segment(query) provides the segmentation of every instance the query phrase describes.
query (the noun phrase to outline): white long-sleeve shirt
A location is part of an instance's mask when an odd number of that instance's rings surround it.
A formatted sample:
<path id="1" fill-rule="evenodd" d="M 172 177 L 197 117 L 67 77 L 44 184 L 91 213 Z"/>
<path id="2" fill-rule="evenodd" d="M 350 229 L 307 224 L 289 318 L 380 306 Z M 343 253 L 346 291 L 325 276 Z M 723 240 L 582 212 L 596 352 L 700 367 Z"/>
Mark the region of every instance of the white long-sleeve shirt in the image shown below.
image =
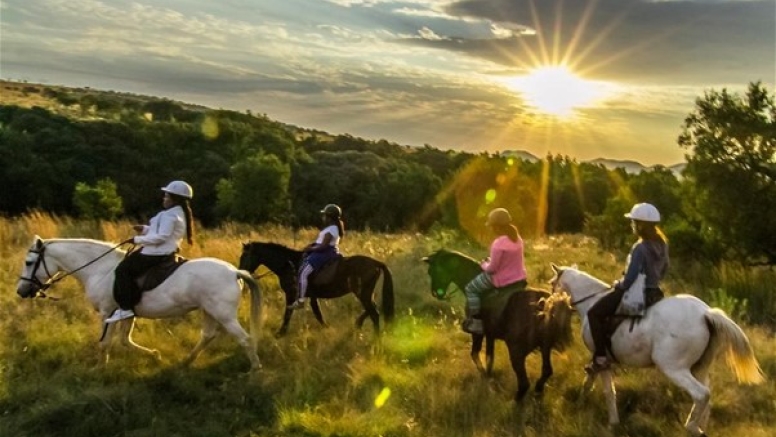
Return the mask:
<path id="1" fill-rule="evenodd" d="M 150 220 L 148 225 L 145 225 L 140 235 L 134 237 L 134 243 L 142 245 L 141 253 L 148 255 L 168 255 L 176 252 L 182 239 L 186 234 L 186 221 L 183 209 L 179 206 L 175 206 L 160 212 Z"/>

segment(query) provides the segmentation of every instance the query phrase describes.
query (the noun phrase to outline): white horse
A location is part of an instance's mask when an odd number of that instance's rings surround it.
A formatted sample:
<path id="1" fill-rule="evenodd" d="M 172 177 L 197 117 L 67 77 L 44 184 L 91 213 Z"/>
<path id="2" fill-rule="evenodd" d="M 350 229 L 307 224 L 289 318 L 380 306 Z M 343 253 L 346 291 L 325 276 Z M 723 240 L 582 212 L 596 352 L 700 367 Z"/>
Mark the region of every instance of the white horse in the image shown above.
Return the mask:
<path id="1" fill-rule="evenodd" d="M 704 436 L 702 429 L 706 426 L 710 411 L 709 369 L 715 357 L 721 352 L 726 352 L 728 363 L 740 382 L 756 384 L 764 381 L 764 376 L 755 357 L 749 341 L 743 330 L 720 309 L 712 308 L 696 297 L 689 295 L 679 295 L 663 299 L 650 308 L 644 317 L 633 325 L 628 320 L 621 324 L 611 337 L 611 349 L 613 356 L 620 365 L 639 367 L 657 366 L 669 379 L 688 393 L 695 402 L 684 427 L 694 436 Z M 572 267 L 559 267 L 553 264 L 554 276 L 551 281 L 553 291 L 568 293 L 582 320 L 583 339 L 587 347 L 592 351 L 594 347 L 587 319 L 588 310 L 611 288 L 606 283 Z M 611 370 L 600 372 L 608 410 L 609 424 L 613 426 L 619 423 L 615 391 Z M 584 385 L 589 389 L 593 381 L 589 376 Z"/>
<path id="2" fill-rule="evenodd" d="M 256 352 L 256 344 L 260 326 L 262 306 L 260 288 L 248 272 L 236 269 L 233 265 L 215 258 L 200 258 L 187 261 L 159 286 L 143 293 L 141 302 L 134 308 L 137 316 L 147 318 L 164 318 L 180 316 L 199 308 L 203 313 L 201 337 L 183 364 L 188 366 L 218 334 L 219 325 L 236 338 L 245 351 L 251 363 L 251 370 L 259 369 L 261 365 Z M 18 295 L 24 298 L 35 297 L 65 276 L 73 276 L 84 286 L 87 297 L 99 314 L 102 321 L 118 307 L 112 294 L 115 268 L 125 255 L 125 251 L 110 243 L 88 239 L 42 239 L 36 235 L 26 257 L 17 288 Z M 160 358 L 159 352 L 136 344 L 131 338 L 134 322 L 134 318 L 103 326 L 103 335 L 99 342 L 102 363 L 107 363 L 110 341 L 115 330 L 120 330 L 123 343 Z M 251 290 L 251 337 L 247 334 L 237 320 L 237 311 L 244 284 Z"/>

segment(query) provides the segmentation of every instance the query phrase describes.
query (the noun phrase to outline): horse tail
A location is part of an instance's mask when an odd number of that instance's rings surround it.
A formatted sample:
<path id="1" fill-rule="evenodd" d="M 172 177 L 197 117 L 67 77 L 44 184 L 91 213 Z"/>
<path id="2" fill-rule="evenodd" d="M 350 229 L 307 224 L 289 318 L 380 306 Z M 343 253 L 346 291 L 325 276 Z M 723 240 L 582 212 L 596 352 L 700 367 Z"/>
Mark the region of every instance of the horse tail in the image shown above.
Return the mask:
<path id="1" fill-rule="evenodd" d="M 714 307 L 706 312 L 705 318 L 710 328 L 712 337 L 705 353 L 701 360 L 713 358 L 706 356 L 713 354 L 720 347 L 726 348 L 726 360 L 730 368 L 734 371 L 739 382 L 758 384 L 764 381 L 764 375 L 755 356 L 749 340 L 743 330 L 720 309 Z"/>
<path id="2" fill-rule="evenodd" d="M 383 274 L 382 297 L 382 310 L 386 323 L 390 323 L 393 319 L 395 313 L 394 302 L 393 281 L 391 272 L 385 264 L 381 263 L 380 268 Z"/>
<path id="3" fill-rule="evenodd" d="M 258 346 L 258 339 L 261 326 L 263 309 L 261 292 L 257 281 L 252 277 L 250 273 L 244 270 L 236 270 L 237 278 L 243 280 L 250 290 L 251 301 L 250 310 L 250 333 L 252 344 L 255 350 Z"/>

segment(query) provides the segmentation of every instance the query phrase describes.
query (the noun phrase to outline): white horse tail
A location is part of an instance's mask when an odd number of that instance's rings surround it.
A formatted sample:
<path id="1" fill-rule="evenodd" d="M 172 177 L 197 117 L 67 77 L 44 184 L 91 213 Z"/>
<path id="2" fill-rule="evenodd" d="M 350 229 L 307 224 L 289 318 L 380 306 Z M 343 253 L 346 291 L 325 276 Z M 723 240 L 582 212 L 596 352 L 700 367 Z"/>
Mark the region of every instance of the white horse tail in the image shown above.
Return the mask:
<path id="1" fill-rule="evenodd" d="M 726 360 L 730 368 L 734 371 L 739 382 L 754 384 L 759 384 L 765 380 L 764 375 L 755 356 L 749 340 L 741 327 L 728 317 L 725 312 L 717 308 L 711 308 L 705 313 L 705 318 L 712 331 L 712 337 L 707 351 L 717 349 L 714 343 L 726 349 Z"/>
<path id="2" fill-rule="evenodd" d="M 252 277 L 250 273 L 244 270 L 236 270 L 237 278 L 243 280 L 250 290 L 251 299 L 250 312 L 250 333 L 252 345 L 255 351 L 258 346 L 258 339 L 261 327 L 263 306 L 260 289 L 257 281 Z"/>

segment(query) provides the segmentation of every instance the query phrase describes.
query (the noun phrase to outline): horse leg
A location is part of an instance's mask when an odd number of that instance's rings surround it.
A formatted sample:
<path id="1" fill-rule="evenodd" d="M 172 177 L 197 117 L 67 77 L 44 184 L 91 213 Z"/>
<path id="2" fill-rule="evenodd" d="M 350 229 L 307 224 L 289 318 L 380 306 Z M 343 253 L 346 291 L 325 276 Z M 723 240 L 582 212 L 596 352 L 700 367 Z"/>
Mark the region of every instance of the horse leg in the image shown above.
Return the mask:
<path id="1" fill-rule="evenodd" d="M 368 278 L 356 283 L 359 288 L 359 293 L 358 297 L 367 315 L 371 318 L 374 327 L 375 333 L 379 334 L 380 330 L 379 321 L 379 313 L 376 305 L 373 299 L 374 291 L 380 274 L 379 270 Z M 365 320 L 365 318 L 359 317 L 361 323 Z M 362 324 L 356 324 L 360 328 Z"/>
<path id="2" fill-rule="evenodd" d="M 292 301 L 286 300 L 287 306 L 284 313 L 282 325 L 278 330 L 275 335 L 275 337 L 282 337 L 287 333 L 290 320 L 294 310 L 287 307 L 295 300 L 292 297 L 291 300 Z"/>
<path id="3" fill-rule="evenodd" d="M 367 311 L 363 311 L 358 317 L 355 324 L 356 328 L 360 329 L 362 326 L 364 322 L 369 315 Z"/>
<path id="4" fill-rule="evenodd" d="M 599 378 L 601 378 L 604 395 L 607 406 L 610 427 L 613 427 L 619 424 L 619 416 L 616 401 L 616 390 L 614 383 L 613 375 L 611 370 L 606 370 L 599 372 Z"/>
<path id="5" fill-rule="evenodd" d="M 261 369 L 260 361 L 249 335 L 242 327 L 235 317 L 227 320 L 220 320 L 221 324 L 227 332 L 235 337 L 240 345 L 242 346 L 247 356 L 251 363 L 251 371 Z"/>
<path id="6" fill-rule="evenodd" d="M 199 341 L 189 354 L 186 359 L 182 362 L 182 366 L 189 366 L 218 334 L 219 323 L 214 318 L 204 311 L 203 316 L 201 334 Z"/>
<path id="7" fill-rule="evenodd" d="M 486 375 L 486 371 L 483 365 L 480 357 L 480 353 L 482 349 L 482 345 L 484 337 L 484 335 L 478 334 L 472 334 L 472 344 L 471 349 L 470 356 L 475 365 L 480 373 L 484 376 Z"/>
<path id="8" fill-rule="evenodd" d="M 161 361 L 161 355 L 159 351 L 155 349 L 147 348 L 138 344 L 132 339 L 131 335 L 135 325 L 135 318 L 130 319 L 117 322 L 114 324 L 119 324 L 118 328 L 120 329 L 122 344 L 125 346 L 130 346 L 151 356 L 158 361 Z"/>
<path id="9" fill-rule="evenodd" d="M 109 362 L 110 354 L 111 340 L 116 328 L 116 323 L 108 324 L 102 323 L 103 329 L 102 327 L 103 332 L 98 344 L 98 355 L 97 360 L 98 366 L 105 366 Z"/>
<path id="10" fill-rule="evenodd" d="M 694 402 L 693 406 L 685 424 L 685 429 L 693 436 L 700 436 L 704 435 L 701 429 L 701 423 L 707 414 L 705 410 L 709 407 L 710 393 L 710 389 L 693 376 L 690 370 L 686 368 L 676 369 L 667 368 L 660 366 L 664 374 L 674 383 L 685 390 L 690 395 Z"/>
<path id="11" fill-rule="evenodd" d="M 544 345 L 541 352 L 542 360 L 542 371 L 541 376 L 536 383 L 535 388 L 535 392 L 538 394 L 542 394 L 544 390 L 544 387 L 547 381 L 553 374 L 553 370 L 551 360 L 551 355 L 552 349 L 548 345 Z"/>
<path id="12" fill-rule="evenodd" d="M 509 344 L 508 346 L 511 364 L 514 372 L 516 374 L 518 385 L 518 389 L 514 398 L 515 402 L 519 402 L 524 398 L 530 387 L 530 381 L 529 381 L 526 369 L 525 362 L 527 354 L 521 347 L 517 345 Z"/>
<path id="13" fill-rule="evenodd" d="M 317 298 L 311 297 L 310 300 L 311 307 L 314 315 L 319 324 L 325 327 L 328 326 L 324 320 L 320 307 L 319 303 Z"/>
<path id="14" fill-rule="evenodd" d="M 486 375 L 491 377 L 494 364 L 495 342 L 495 337 L 485 337 L 486 347 Z"/>

